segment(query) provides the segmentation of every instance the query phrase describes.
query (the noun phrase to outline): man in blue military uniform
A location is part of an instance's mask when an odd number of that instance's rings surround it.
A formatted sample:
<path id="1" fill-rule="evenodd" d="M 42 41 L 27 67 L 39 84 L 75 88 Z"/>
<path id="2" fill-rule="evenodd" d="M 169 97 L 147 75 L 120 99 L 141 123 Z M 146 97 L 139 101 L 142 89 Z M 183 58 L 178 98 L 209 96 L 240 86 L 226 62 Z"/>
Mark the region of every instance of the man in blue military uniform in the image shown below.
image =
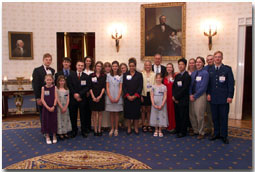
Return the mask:
<path id="1" fill-rule="evenodd" d="M 223 57 L 223 53 L 220 51 L 218 51 L 214 53 L 214 66 L 208 69 L 209 77 L 208 91 L 207 100 L 210 101 L 213 120 L 214 126 L 214 136 L 211 137 L 210 140 L 214 140 L 219 138 L 223 138 L 222 139 L 225 144 L 229 143 L 228 137 L 227 139 L 228 133 L 228 119 L 229 107 L 229 103 L 232 103 L 232 101 L 234 93 L 234 80 L 233 73 L 231 67 L 226 65 L 222 64 Z"/>

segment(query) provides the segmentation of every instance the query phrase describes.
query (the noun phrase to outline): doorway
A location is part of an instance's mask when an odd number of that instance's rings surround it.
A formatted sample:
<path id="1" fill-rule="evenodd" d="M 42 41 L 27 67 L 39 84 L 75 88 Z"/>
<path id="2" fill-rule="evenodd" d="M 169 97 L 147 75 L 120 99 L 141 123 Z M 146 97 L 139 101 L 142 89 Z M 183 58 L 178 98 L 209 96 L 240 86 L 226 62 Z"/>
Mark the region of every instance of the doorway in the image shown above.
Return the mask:
<path id="1" fill-rule="evenodd" d="M 57 32 L 57 71 L 63 70 L 62 69 L 62 61 L 63 57 L 70 57 L 72 61 L 71 66 L 71 70 L 76 70 L 75 64 L 76 65 L 77 60 L 84 60 L 84 57 L 89 56 L 91 56 L 95 61 L 95 33 L 93 32 L 84 32 L 86 33 L 80 32 Z"/>
<path id="2" fill-rule="evenodd" d="M 244 83 L 243 100 L 242 119 L 245 120 L 251 120 L 252 118 L 252 26 L 247 26 L 246 29 L 245 48 L 245 57 L 244 76 Z"/>

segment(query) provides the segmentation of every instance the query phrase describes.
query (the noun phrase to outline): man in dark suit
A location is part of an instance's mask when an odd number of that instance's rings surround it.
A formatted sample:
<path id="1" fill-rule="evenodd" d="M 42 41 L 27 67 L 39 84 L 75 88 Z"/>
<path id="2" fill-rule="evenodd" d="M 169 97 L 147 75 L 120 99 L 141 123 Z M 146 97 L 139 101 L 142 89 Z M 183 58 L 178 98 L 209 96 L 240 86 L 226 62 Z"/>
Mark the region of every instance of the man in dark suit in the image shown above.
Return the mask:
<path id="1" fill-rule="evenodd" d="M 76 73 L 70 69 L 71 63 L 71 59 L 69 57 L 65 57 L 64 59 L 63 57 L 62 66 L 63 64 L 63 69 L 55 74 L 55 85 L 57 85 L 57 80 L 60 75 L 61 75 L 65 76 L 65 80 L 66 78 L 68 89 L 70 85 L 69 77 L 71 73 Z"/>
<path id="2" fill-rule="evenodd" d="M 161 73 L 162 77 L 164 77 L 166 72 L 166 67 L 162 65 L 161 64 L 162 58 L 161 54 L 158 53 L 154 55 L 154 64 L 152 66 L 152 71 L 154 71 L 157 75 L 157 73 Z"/>
<path id="3" fill-rule="evenodd" d="M 223 53 L 220 51 L 218 51 L 214 53 L 214 66 L 209 68 L 208 70 L 209 74 L 209 79 L 207 100 L 210 101 L 213 120 L 214 126 L 214 136 L 210 138 L 210 140 L 214 140 L 220 138 L 222 138 L 223 142 L 228 145 L 229 141 L 227 137 L 228 135 L 228 124 L 229 104 L 233 102 L 232 101 L 234 94 L 234 78 L 233 73 L 231 67 L 226 65 L 222 64 L 223 57 Z"/>
<path id="4" fill-rule="evenodd" d="M 188 124 L 189 108 L 189 89 L 191 81 L 191 77 L 185 69 L 186 69 L 187 60 L 183 58 L 178 60 L 178 67 L 180 71 L 180 73 L 176 75 L 173 85 L 172 92 L 173 96 L 172 98 L 174 102 L 175 111 L 176 129 L 176 137 L 178 138 L 186 136 L 187 128 Z"/>
<path id="5" fill-rule="evenodd" d="M 168 25 L 166 23 L 166 16 L 162 15 L 159 18 L 159 22 L 161 23 L 155 26 L 150 30 L 146 33 L 146 56 L 151 56 L 155 54 L 156 53 L 160 53 L 165 56 L 170 55 L 169 53 L 171 49 L 170 41 L 170 37 L 169 37 L 172 33 L 172 32 L 176 33 L 176 30 L 172 28 Z"/>
<path id="6" fill-rule="evenodd" d="M 88 99 L 86 95 L 87 95 L 87 93 L 90 89 L 91 85 L 91 81 L 89 76 L 83 72 L 84 68 L 84 62 L 82 61 L 77 61 L 76 66 L 76 72 L 70 74 L 70 87 L 69 85 L 70 93 L 70 117 L 72 125 L 72 130 L 71 137 L 75 137 L 78 133 L 77 122 L 78 108 L 80 112 L 81 128 L 81 132 L 83 137 L 85 138 L 88 136 L 90 124 L 89 120 L 90 120 L 88 112 L 86 112 L 86 108 L 85 107 L 87 103 Z"/>
<path id="7" fill-rule="evenodd" d="M 52 62 L 52 58 L 51 54 L 47 53 L 43 55 L 43 65 L 34 69 L 33 72 L 32 76 L 33 78 L 32 83 L 32 87 L 34 91 L 37 106 L 40 113 L 40 122 L 41 120 L 42 110 L 41 93 L 41 89 L 45 84 L 45 75 L 48 74 L 52 74 L 54 77 L 55 70 L 52 68 L 50 66 Z"/>

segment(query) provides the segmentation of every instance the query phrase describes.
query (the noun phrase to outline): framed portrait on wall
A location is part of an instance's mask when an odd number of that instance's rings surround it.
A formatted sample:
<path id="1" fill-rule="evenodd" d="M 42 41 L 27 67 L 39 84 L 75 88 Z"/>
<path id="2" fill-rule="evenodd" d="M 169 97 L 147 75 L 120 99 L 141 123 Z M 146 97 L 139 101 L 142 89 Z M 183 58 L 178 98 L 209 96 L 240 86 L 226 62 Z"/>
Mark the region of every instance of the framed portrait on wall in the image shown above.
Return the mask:
<path id="1" fill-rule="evenodd" d="M 9 43 L 9 59 L 14 60 L 32 60 L 33 58 L 33 33 L 31 32 L 13 32 L 9 31 L 8 33 Z"/>
<path id="2" fill-rule="evenodd" d="M 162 56 L 162 60 L 177 60 L 185 56 L 185 42 L 186 20 L 186 2 L 172 2 L 170 3 L 163 3 L 145 4 L 141 5 L 141 60 L 152 60 L 156 53 L 160 53 Z"/>

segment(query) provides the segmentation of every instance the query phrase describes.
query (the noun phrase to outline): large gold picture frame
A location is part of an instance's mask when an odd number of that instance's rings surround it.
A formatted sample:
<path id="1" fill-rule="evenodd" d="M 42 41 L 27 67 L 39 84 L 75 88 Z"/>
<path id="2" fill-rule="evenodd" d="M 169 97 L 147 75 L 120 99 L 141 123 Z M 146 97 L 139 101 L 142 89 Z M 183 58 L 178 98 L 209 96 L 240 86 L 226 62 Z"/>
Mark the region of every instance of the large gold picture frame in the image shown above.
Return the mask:
<path id="1" fill-rule="evenodd" d="M 173 2 L 169 3 L 165 3 L 143 4 L 141 6 L 141 60 L 152 60 L 156 53 L 161 53 L 163 62 L 164 61 L 177 60 L 185 56 L 186 42 L 186 2 Z M 164 19 L 164 15 L 166 19 L 165 25 L 162 29 L 161 19 Z M 164 35 L 160 33 L 164 31 Z M 174 29 L 178 27 L 180 29 Z"/>
<path id="2" fill-rule="evenodd" d="M 14 32 L 10 31 L 8 32 L 9 46 L 9 59 L 12 60 L 32 60 L 33 58 L 33 33 L 31 32 Z"/>

